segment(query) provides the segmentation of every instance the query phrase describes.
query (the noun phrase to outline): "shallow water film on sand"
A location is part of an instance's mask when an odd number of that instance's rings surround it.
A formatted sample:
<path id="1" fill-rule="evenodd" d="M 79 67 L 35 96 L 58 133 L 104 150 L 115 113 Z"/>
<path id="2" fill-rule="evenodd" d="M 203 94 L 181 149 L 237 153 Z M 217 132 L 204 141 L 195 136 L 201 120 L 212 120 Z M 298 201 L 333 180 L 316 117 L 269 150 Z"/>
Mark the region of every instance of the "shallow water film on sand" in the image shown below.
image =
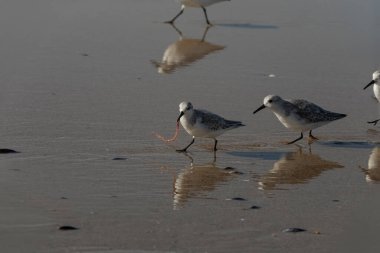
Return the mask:
<path id="1" fill-rule="evenodd" d="M 84 0 L 74 1 L 2 1 L 0 5 L 0 87 L 1 142 L 0 151 L 0 252 L 63 252 L 157 253 L 180 252 L 378 252 L 380 245 L 378 238 L 380 219 L 380 127 L 366 122 L 379 119 L 379 105 L 371 87 L 363 90 L 379 67 L 380 21 L 380 1 L 273 1 L 231 0 L 207 6 L 207 16 L 212 26 L 208 26 L 202 8 L 186 7 L 173 24 L 165 23 L 179 13 L 182 5 L 172 0 Z M 287 99 L 306 99 L 327 110 L 348 115 L 312 131 L 317 140 L 310 139 L 306 130 L 302 139 L 291 145 L 285 144 L 301 136 L 300 132 L 286 128 L 269 108 L 253 114 L 270 94 Z M 226 119 L 240 121 L 245 125 L 217 136 L 217 151 L 213 153 L 214 139 L 197 138 L 186 152 L 177 153 L 193 140 L 181 125 L 176 141 L 164 142 L 155 137 L 156 132 L 165 139 L 172 139 L 180 112 L 178 105 L 185 100 L 198 109 L 205 109 Z M 198 126 L 227 126 L 209 117 Z"/>

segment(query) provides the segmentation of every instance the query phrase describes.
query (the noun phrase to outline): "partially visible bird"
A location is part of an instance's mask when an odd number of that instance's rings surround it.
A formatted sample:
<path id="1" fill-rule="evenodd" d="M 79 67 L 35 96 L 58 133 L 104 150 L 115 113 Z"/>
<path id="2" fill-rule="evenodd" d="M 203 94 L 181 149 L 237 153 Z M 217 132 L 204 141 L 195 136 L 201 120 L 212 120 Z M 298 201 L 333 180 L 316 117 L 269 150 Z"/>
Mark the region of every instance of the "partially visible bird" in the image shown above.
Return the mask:
<path id="1" fill-rule="evenodd" d="M 370 82 L 362 89 L 367 89 L 369 86 L 374 85 L 373 88 L 374 94 L 377 100 L 380 102 L 380 82 L 379 84 L 380 78 L 380 70 L 376 70 L 372 75 L 372 79 L 371 82 Z M 367 123 L 372 124 L 376 125 L 380 119 L 376 119 L 378 120 L 370 121 Z"/>

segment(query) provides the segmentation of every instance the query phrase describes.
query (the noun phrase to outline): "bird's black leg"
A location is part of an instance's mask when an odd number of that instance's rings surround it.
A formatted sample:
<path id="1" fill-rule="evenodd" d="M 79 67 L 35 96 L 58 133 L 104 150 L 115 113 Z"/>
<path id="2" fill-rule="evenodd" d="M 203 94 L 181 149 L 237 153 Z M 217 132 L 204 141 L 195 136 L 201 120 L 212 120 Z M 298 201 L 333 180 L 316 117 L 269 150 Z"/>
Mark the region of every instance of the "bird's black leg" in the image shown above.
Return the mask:
<path id="1" fill-rule="evenodd" d="M 301 131 L 301 136 L 298 138 L 292 141 L 287 143 L 288 144 L 292 144 L 302 139 L 303 138 L 303 134 Z"/>
<path id="2" fill-rule="evenodd" d="M 218 142 L 215 138 L 214 141 L 214 147 L 213 151 L 217 151 L 217 142 Z"/>
<path id="3" fill-rule="evenodd" d="M 166 23 L 173 24 L 176 19 L 181 15 L 183 14 L 184 10 L 184 8 L 181 8 L 180 12 L 173 18 L 169 21 L 164 22 Z"/>
<path id="4" fill-rule="evenodd" d="M 312 130 L 310 130 L 309 133 L 309 137 L 314 140 L 318 140 L 318 138 L 312 135 Z"/>
<path id="5" fill-rule="evenodd" d="M 366 123 L 373 124 L 375 126 L 378 122 L 379 120 L 380 122 L 380 119 L 378 119 L 373 121 L 369 121 Z"/>
<path id="6" fill-rule="evenodd" d="M 190 144 L 185 147 L 185 148 L 178 150 L 175 151 L 179 152 L 187 152 L 187 149 L 194 143 L 195 139 L 194 136 Z"/>
<path id="7" fill-rule="evenodd" d="M 207 14 L 206 8 L 202 6 L 202 9 L 204 13 L 206 20 L 206 21 L 208 25 L 212 25 L 209 20 Z"/>

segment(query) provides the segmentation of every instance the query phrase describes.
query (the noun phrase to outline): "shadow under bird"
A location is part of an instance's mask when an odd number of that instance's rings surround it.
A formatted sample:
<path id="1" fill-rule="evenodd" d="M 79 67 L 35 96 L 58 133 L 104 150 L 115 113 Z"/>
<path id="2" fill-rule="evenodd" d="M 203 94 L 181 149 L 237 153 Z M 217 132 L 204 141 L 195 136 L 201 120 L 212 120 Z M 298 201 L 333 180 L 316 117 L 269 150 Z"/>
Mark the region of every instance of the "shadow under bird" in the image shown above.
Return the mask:
<path id="1" fill-rule="evenodd" d="M 209 138 L 214 139 L 214 146 L 213 150 L 217 151 L 217 137 L 227 131 L 233 129 L 243 126 L 242 122 L 238 121 L 227 120 L 220 116 L 205 110 L 194 109 L 192 104 L 189 102 L 181 102 L 179 106 L 180 115 L 177 119 L 177 122 L 181 121 L 180 122 L 183 127 L 186 131 L 189 134 L 193 137 L 191 143 L 184 148 L 176 151 L 181 152 L 186 152 L 189 147 L 194 143 L 196 137 L 205 138 Z"/>
<path id="2" fill-rule="evenodd" d="M 269 95 L 264 98 L 263 105 L 253 112 L 254 114 L 263 109 L 267 107 L 274 113 L 282 124 L 287 128 L 292 130 L 301 132 L 301 136 L 299 138 L 287 143 L 290 144 L 294 143 L 303 138 L 303 132 L 309 131 L 309 138 L 316 140 L 319 139 L 312 135 L 312 130 L 316 128 L 320 127 L 333 121 L 346 117 L 346 114 L 337 113 L 328 111 L 322 108 L 317 105 L 306 100 L 301 99 L 285 100 L 279 96 L 275 95 Z"/>
<path id="3" fill-rule="evenodd" d="M 202 8 L 206 21 L 208 25 L 211 25 L 210 21 L 209 21 L 207 13 L 206 8 L 207 7 L 213 4 L 224 1 L 231 1 L 229 0 L 179 0 L 181 4 L 181 9 L 179 13 L 174 17 L 170 20 L 166 22 L 169 23 L 174 23 L 174 22 L 179 16 L 183 14 L 185 8 L 187 7 Z"/>
<path id="4" fill-rule="evenodd" d="M 380 101 L 380 82 L 379 84 L 380 78 L 380 70 L 377 70 L 372 74 L 372 78 L 371 82 L 370 82 L 362 89 L 366 89 L 372 85 L 373 85 L 373 91 L 375 96 L 379 103 Z M 376 125 L 380 119 L 378 119 L 376 120 L 367 122 L 367 123 Z"/>

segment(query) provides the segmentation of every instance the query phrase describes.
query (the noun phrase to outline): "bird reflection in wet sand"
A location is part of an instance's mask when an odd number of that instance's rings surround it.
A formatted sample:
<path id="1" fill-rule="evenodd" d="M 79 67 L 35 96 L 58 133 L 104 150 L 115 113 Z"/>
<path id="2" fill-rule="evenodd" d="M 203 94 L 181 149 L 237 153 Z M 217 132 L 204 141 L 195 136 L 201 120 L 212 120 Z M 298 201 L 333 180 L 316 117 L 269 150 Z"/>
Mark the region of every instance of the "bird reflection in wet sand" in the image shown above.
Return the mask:
<path id="1" fill-rule="evenodd" d="M 157 69 L 159 74 L 168 74 L 172 73 L 177 69 L 181 67 L 188 66 L 196 61 L 201 59 L 207 55 L 216 51 L 224 50 L 225 46 L 218 45 L 205 41 L 205 38 L 210 27 L 206 27 L 201 39 L 184 38 L 181 31 L 173 25 L 170 25 L 180 34 L 180 39 L 177 41 L 169 45 L 165 51 L 161 63 L 154 60 L 151 61 L 152 63 Z"/>
<path id="2" fill-rule="evenodd" d="M 260 178 L 259 189 L 266 190 L 270 190 L 279 189 L 277 185 L 296 184 L 301 184 L 306 183 L 312 179 L 320 175 L 324 171 L 337 168 L 343 168 L 343 166 L 338 163 L 332 161 L 324 160 L 319 156 L 311 153 L 311 151 L 307 152 L 303 152 L 300 147 L 299 150 L 295 152 L 291 152 L 287 154 L 279 160 L 274 164 L 272 169 L 265 175 Z"/>
<path id="3" fill-rule="evenodd" d="M 362 168 L 362 171 L 365 173 L 367 182 L 380 182 L 380 147 L 374 147 L 372 151 L 369 158 L 368 163 L 368 169 Z"/>
<path id="4" fill-rule="evenodd" d="M 174 209 L 179 209 L 184 206 L 187 201 L 192 198 L 205 198 L 207 192 L 215 190 L 218 186 L 232 179 L 238 172 L 234 169 L 230 167 L 225 168 L 221 168 L 216 166 L 216 158 L 214 157 L 213 161 L 209 163 L 198 165 L 194 164 L 193 160 L 191 156 L 187 154 L 185 154 L 191 161 L 190 166 L 179 173 L 176 177 L 173 184 L 173 205 Z"/>

